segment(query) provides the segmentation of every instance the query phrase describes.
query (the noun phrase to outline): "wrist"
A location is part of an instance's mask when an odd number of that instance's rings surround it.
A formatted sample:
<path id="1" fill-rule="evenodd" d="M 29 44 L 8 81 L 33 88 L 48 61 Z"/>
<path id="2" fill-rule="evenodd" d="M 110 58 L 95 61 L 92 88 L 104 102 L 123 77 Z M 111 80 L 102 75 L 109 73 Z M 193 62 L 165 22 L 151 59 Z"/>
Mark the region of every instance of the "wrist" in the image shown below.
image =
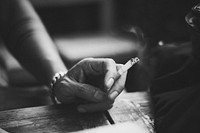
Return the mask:
<path id="1" fill-rule="evenodd" d="M 50 97 L 53 103 L 55 104 L 59 104 L 60 103 L 56 97 L 55 94 L 55 88 L 56 90 L 55 85 L 56 84 L 66 75 L 67 71 L 64 72 L 57 72 L 53 77 L 49 86 L 49 91 Z"/>

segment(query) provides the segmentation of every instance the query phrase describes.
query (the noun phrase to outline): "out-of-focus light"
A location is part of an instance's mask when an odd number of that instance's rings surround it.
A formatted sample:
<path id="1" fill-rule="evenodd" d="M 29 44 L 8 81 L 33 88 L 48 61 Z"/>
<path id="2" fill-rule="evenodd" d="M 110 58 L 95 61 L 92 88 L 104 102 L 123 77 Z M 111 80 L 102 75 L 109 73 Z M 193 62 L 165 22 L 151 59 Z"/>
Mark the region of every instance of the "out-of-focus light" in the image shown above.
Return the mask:
<path id="1" fill-rule="evenodd" d="M 158 44 L 159 46 L 163 46 L 164 44 L 164 42 L 163 41 L 159 41 Z"/>

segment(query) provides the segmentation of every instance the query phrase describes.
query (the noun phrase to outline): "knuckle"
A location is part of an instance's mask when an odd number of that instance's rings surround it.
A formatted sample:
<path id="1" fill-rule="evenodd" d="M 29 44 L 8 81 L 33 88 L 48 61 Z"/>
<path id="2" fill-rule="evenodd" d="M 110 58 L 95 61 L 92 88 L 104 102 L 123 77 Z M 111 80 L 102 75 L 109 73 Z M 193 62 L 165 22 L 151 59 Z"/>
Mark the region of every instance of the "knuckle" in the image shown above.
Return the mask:
<path id="1" fill-rule="evenodd" d="M 126 87 L 119 87 L 120 88 L 116 91 L 120 94 L 125 88 Z"/>
<path id="2" fill-rule="evenodd" d="M 83 67 L 84 65 L 84 67 L 89 65 L 90 63 L 94 58 L 90 57 L 86 58 L 85 58 L 78 62 L 77 65 L 79 67 Z"/>
<path id="3" fill-rule="evenodd" d="M 119 90 L 123 90 L 125 88 L 125 84 L 121 82 L 122 83 L 119 82 L 114 90 L 118 91 Z"/>
<path id="4" fill-rule="evenodd" d="M 94 58 L 90 57 L 88 57 L 83 59 L 80 61 L 84 62 L 87 61 L 85 62 L 92 60 Z"/>
<path id="5" fill-rule="evenodd" d="M 115 64 L 115 61 L 114 60 L 110 58 L 106 58 L 105 61 L 108 63 Z"/>

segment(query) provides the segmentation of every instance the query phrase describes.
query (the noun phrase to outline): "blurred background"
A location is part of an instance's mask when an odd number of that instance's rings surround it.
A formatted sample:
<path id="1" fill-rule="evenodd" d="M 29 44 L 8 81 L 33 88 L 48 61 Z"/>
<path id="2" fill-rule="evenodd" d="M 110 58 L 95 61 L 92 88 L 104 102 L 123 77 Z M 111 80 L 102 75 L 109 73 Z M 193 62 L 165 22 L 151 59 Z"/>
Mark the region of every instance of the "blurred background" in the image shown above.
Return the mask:
<path id="1" fill-rule="evenodd" d="M 153 42 L 157 42 L 161 40 L 168 42 L 177 40 L 178 41 L 189 40 L 188 36 L 185 21 L 184 19 L 186 15 L 194 5 L 198 3 L 198 0 L 158 0 L 151 1 L 143 0 L 58 0 L 60 1 L 52 0 L 31 0 L 34 6 L 41 17 L 49 32 L 53 35 L 70 35 L 75 34 L 96 33 L 115 31 L 119 31 L 128 26 L 132 25 L 136 25 L 140 27 L 144 32 Z"/>
<path id="2" fill-rule="evenodd" d="M 179 68 L 187 60 L 188 55 L 191 51 L 190 38 L 185 20 L 186 14 L 190 11 L 192 7 L 198 3 L 198 0 L 127 0 L 30 0 L 54 41 L 59 50 L 61 56 L 68 68 L 80 60 L 86 57 L 106 57 L 113 58 L 118 63 L 126 63 L 131 57 L 139 56 L 142 60 L 140 64 L 133 67 L 128 74 L 128 77 L 126 87 L 128 91 L 139 91 L 148 89 L 150 80 L 152 79 L 152 72 L 154 77 L 158 77 L 171 72 Z M 4 58 L 7 73 L 8 76 L 2 72 L 5 81 L 9 81 L 9 85 L 15 86 L 34 85 L 37 83 L 31 75 L 23 69 L 11 55 L 3 48 L 0 49 L 4 52 L 2 58 Z M 137 36 L 137 30 L 132 30 L 132 34 L 130 32 L 131 27 L 136 27 L 142 31 L 145 36 L 145 40 L 144 42 L 140 40 L 141 38 Z M 4 86 L 7 83 L 2 82 Z"/>

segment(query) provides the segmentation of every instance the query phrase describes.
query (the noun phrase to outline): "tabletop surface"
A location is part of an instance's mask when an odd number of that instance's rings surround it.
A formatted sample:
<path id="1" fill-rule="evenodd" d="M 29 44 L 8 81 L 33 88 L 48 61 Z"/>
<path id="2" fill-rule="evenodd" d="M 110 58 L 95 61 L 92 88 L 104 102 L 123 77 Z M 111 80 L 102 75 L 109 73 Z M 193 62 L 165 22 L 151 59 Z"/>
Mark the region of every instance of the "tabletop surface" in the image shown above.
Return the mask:
<path id="1" fill-rule="evenodd" d="M 132 121 L 143 128 L 147 129 L 150 133 L 153 128 L 153 124 L 149 121 L 152 117 L 152 113 L 150 109 L 151 105 L 149 94 L 146 92 L 139 92 L 135 93 L 124 93 L 120 95 L 117 99 L 112 109 L 103 112 L 89 113 L 81 114 L 76 111 L 76 106 L 72 105 L 52 105 L 33 107 L 29 107 L 25 108 L 15 109 L 0 111 L 0 128 L 1 128 L 8 132 L 22 133 L 33 132 L 70 132 L 81 131 L 86 129 L 90 129 L 103 126 Z"/>

